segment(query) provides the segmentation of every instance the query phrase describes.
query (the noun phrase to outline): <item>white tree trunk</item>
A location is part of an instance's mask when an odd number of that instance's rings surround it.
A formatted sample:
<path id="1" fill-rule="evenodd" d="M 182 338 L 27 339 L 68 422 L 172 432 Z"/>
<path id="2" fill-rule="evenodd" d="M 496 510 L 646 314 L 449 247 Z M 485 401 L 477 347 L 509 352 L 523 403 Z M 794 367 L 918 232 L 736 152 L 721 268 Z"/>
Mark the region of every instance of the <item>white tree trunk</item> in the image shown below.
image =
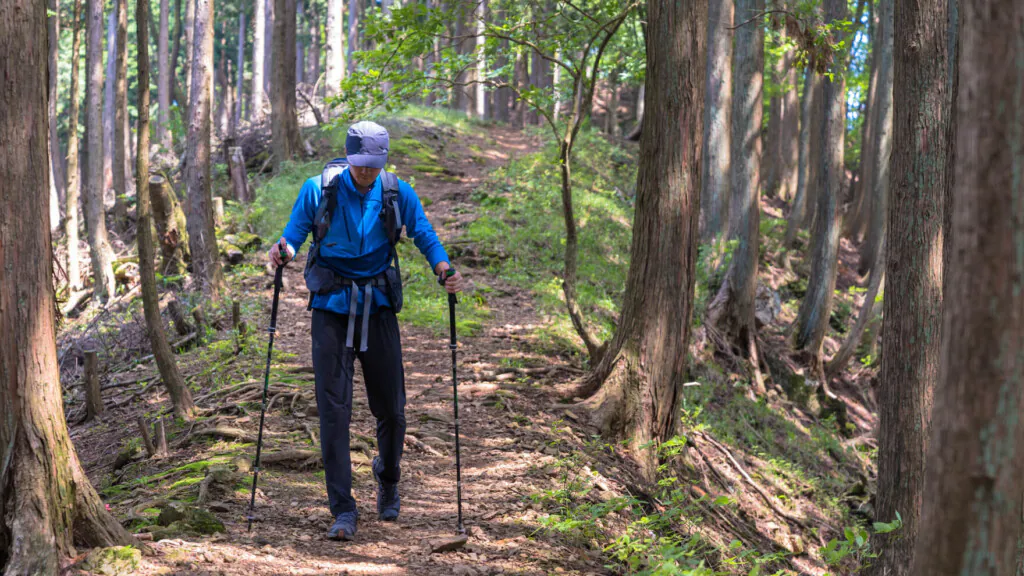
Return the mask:
<path id="1" fill-rule="evenodd" d="M 169 0 L 160 0 L 158 48 L 158 58 L 157 62 L 158 76 L 157 90 L 158 94 L 158 120 L 156 126 L 155 142 L 170 150 L 172 145 L 170 132 L 168 128 L 169 118 L 169 110 L 171 98 L 170 87 L 169 47 Z"/>
<path id="2" fill-rule="evenodd" d="M 335 96 L 345 75 L 345 56 L 343 44 L 344 10 L 344 0 L 328 0 L 327 9 L 325 49 L 326 47 L 326 78 L 325 83 L 327 96 Z"/>

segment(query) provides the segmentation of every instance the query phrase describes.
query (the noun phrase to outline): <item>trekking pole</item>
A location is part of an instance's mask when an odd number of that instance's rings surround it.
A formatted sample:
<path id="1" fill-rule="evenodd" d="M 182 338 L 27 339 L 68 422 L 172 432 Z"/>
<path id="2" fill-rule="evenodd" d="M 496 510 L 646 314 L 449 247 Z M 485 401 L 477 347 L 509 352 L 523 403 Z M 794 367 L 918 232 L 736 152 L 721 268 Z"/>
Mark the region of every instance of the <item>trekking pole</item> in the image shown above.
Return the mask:
<path id="1" fill-rule="evenodd" d="M 450 348 L 452 356 L 452 377 L 454 400 L 454 413 L 457 483 L 458 522 L 457 527 L 457 535 L 466 535 L 463 523 L 461 493 L 461 470 L 458 401 L 457 376 L 457 344 L 455 307 L 457 300 L 455 293 L 448 293 L 450 328 Z M 455 269 L 448 268 L 446 276 L 440 277 L 439 282 L 444 285 L 443 281 L 455 274 Z"/>
<path id="2" fill-rule="evenodd" d="M 268 328 L 269 340 L 265 373 L 265 380 L 263 390 L 259 432 L 255 462 L 249 511 L 247 516 L 248 524 L 247 532 L 251 532 L 252 523 L 255 518 L 253 514 L 258 476 L 260 469 L 260 463 L 263 431 L 269 384 L 269 376 L 278 309 L 279 295 L 283 282 L 282 277 L 284 266 L 280 265 L 276 268 L 274 284 L 274 294 L 273 298 L 271 320 Z"/>

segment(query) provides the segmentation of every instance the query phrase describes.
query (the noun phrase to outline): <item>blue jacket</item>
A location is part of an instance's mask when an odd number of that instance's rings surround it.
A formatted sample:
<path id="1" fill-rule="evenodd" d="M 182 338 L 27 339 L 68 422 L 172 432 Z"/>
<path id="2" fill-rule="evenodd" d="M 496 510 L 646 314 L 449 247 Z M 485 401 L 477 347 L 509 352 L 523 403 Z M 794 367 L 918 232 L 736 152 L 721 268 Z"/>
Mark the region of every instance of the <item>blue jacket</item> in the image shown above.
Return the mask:
<path id="1" fill-rule="evenodd" d="M 371 278 L 381 274 L 389 265 L 390 247 L 384 226 L 379 216 L 382 198 L 381 181 L 379 176 L 371 190 L 364 195 L 357 191 L 346 168 L 341 175 L 342 185 L 338 195 L 338 207 L 320 249 L 321 262 L 343 277 L 356 279 Z M 432 271 L 441 262 L 449 262 L 449 258 L 426 216 L 421 203 L 413 188 L 406 181 L 399 180 L 398 200 L 402 220 L 408 236 L 427 259 Z M 300 190 L 287 225 L 282 235 L 296 255 L 310 233 L 321 196 L 320 175 L 307 179 Z M 350 307 L 350 286 L 328 294 L 315 294 L 312 303 L 313 308 L 347 315 Z M 375 286 L 371 314 L 382 306 L 390 306 L 386 292 Z M 362 315 L 364 293 L 359 289 L 357 311 Z"/>

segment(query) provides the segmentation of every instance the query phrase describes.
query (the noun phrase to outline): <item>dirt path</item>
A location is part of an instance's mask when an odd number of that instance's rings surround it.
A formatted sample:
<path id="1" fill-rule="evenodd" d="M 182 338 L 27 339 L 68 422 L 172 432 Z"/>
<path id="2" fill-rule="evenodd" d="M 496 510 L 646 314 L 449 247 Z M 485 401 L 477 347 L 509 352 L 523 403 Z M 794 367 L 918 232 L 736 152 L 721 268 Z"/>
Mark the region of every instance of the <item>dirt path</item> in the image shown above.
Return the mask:
<path id="1" fill-rule="evenodd" d="M 237 493 L 221 504 L 227 533 L 210 539 L 164 540 L 151 545 L 157 554 L 145 558 L 141 574 L 271 575 L 358 574 L 432 575 L 437 574 L 605 574 L 598 560 L 577 549 L 563 547 L 538 533 L 537 509 L 525 496 L 557 485 L 552 466 L 559 451 L 549 445 L 553 417 L 540 409 L 553 401 L 547 392 L 523 375 L 515 382 L 489 382 L 473 379 L 474 371 L 497 369 L 502 357 L 526 358 L 528 364 L 543 365 L 558 361 L 524 353 L 521 343 L 537 320 L 530 297 L 510 289 L 483 270 L 462 269 L 469 278 L 482 280 L 495 289 L 488 302 L 493 314 L 476 337 L 460 337 L 460 396 L 464 516 L 471 533 L 469 544 L 460 552 L 431 555 L 427 540 L 453 534 L 456 522 L 455 478 L 449 350 L 446 338 L 439 338 L 430 331 L 403 323 L 409 436 L 403 461 L 402 516 L 396 524 L 376 520 L 375 485 L 368 464 L 376 449 L 353 452 L 354 475 L 353 490 L 361 513 L 357 541 L 343 544 L 322 537 L 331 522 L 321 469 L 267 468 L 261 473 L 257 523 L 251 536 L 245 533 L 246 498 Z M 508 155 L 529 148 L 526 138 L 516 131 L 496 129 L 476 142 L 487 162 L 466 160 L 446 167 L 460 178 L 458 182 L 417 174 L 417 193 L 434 201 L 426 211 L 444 241 L 458 236 L 462 223 L 474 217 L 467 196 L 488 172 L 508 159 Z M 287 268 L 288 289 L 283 291 L 276 348 L 298 356 L 288 361 L 301 368 L 310 366 L 310 319 L 299 267 Z M 361 376 L 357 367 L 352 428 L 353 438 L 361 437 L 363 446 L 373 437 L 374 423 L 367 404 Z M 303 429 L 305 423 L 318 433 L 317 416 L 295 417 L 277 408 L 267 416 L 267 430 L 280 433 Z M 239 426 L 256 432 L 257 415 Z M 269 440 L 265 451 L 283 448 L 282 441 Z M 459 223 L 445 227 L 439 223 L 453 219 Z M 319 450 L 307 439 L 304 449 Z M 267 303 L 273 293 L 265 288 Z"/>

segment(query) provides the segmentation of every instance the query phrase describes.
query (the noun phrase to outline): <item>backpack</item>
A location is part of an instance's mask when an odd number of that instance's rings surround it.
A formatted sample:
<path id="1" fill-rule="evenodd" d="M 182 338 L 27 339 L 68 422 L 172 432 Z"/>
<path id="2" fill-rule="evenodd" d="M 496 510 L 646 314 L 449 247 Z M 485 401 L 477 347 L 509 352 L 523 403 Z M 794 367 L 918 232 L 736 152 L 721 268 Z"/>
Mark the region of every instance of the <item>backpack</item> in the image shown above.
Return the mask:
<path id="1" fill-rule="evenodd" d="M 325 165 L 321 175 L 321 198 L 313 222 L 313 239 L 308 253 L 304 275 L 310 294 L 308 309 L 312 307 L 313 295 L 330 293 L 346 285 L 353 285 L 353 290 L 369 284 L 383 288 L 387 291 L 392 308 L 396 314 L 402 310 L 403 301 L 400 265 L 396 245 L 400 241 L 403 225 L 398 201 L 399 185 L 397 176 L 387 171 L 381 171 L 382 191 L 382 203 L 379 217 L 384 225 L 390 246 L 389 267 L 377 277 L 359 280 L 343 278 L 332 270 L 318 263 L 321 243 L 328 233 L 333 216 L 337 208 L 337 196 L 341 187 L 341 174 L 349 166 L 346 158 L 336 158 Z"/>

